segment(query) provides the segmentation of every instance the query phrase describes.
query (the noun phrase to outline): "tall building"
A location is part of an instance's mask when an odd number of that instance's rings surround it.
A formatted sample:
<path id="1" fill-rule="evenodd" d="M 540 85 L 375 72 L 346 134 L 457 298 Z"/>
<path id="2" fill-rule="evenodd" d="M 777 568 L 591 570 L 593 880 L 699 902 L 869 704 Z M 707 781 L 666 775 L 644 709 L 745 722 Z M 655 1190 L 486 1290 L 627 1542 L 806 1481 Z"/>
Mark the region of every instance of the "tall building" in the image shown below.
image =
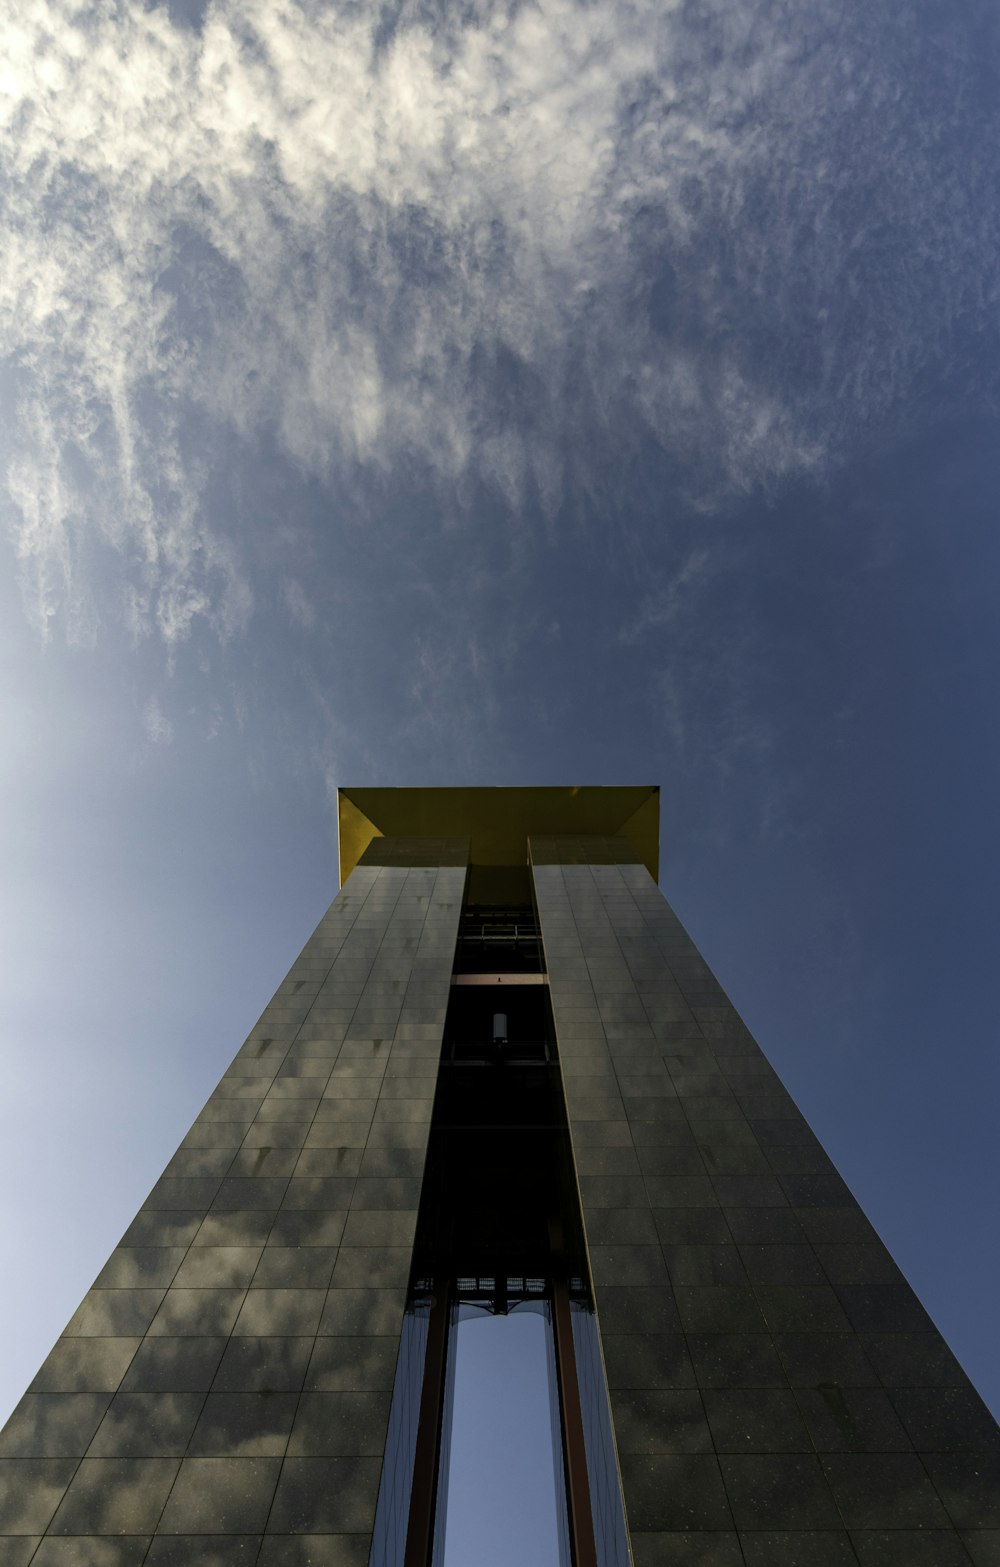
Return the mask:
<path id="1" fill-rule="evenodd" d="M 646 788 L 342 790 L 340 802 L 342 888 L 105 1266 L 0 1437 L 0 1567 L 306 1567 L 423 1567 L 444 1562 L 456 1484 L 456 1374 L 465 1322 L 535 1320 L 544 1384 L 531 1421 L 551 1417 L 551 1561 L 599 1567 L 971 1567 L 1000 1564 L 1000 1432 L 658 889 L 658 791 Z"/>

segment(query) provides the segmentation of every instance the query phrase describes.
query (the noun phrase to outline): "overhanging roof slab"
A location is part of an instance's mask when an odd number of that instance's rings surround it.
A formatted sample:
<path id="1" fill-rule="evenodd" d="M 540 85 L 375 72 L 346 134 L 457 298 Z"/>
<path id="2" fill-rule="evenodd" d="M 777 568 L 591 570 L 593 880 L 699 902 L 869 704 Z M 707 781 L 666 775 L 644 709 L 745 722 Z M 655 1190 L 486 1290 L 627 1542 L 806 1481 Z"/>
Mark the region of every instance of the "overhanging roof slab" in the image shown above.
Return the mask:
<path id="1" fill-rule="evenodd" d="M 471 863 L 486 865 L 525 865 L 528 836 L 625 836 L 655 880 L 659 869 L 659 786 L 541 786 L 535 787 L 345 788 L 338 789 L 340 880 L 341 886 L 375 837 L 469 838 Z"/>

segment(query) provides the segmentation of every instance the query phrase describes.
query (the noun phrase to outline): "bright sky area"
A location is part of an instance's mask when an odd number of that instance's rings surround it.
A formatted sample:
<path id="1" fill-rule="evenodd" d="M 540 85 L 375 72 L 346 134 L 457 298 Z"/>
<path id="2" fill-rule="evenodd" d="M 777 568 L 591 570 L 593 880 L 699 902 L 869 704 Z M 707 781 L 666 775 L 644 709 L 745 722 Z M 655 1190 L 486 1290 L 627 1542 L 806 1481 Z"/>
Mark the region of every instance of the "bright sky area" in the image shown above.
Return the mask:
<path id="1" fill-rule="evenodd" d="M 472 1312 L 452 1327 L 449 1353 L 455 1356 L 453 1403 L 448 1461 L 447 1505 L 436 1518 L 435 1531 L 443 1529 L 442 1567 L 467 1567 L 472 1561 L 483 1567 L 508 1567 L 512 1561 L 527 1567 L 553 1567 L 560 1562 L 560 1529 L 556 1487 L 564 1485 L 561 1452 L 557 1470 L 553 1445 L 546 1336 L 552 1331 L 545 1317 L 537 1312 L 522 1310 L 499 1316 Z M 470 1508 L 468 1498 L 476 1498 L 477 1506 Z"/>
<path id="2" fill-rule="evenodd" d="M 660 783 L 665 891 L 984 1396 L 1000 1414 L 997 1082 L 998 652 L 1000 13 L 993 0 L 846 0 L 832 8 L 747 0 L 321 5 L 289 0 L 79 7 L 67 0 L 24 0 L 5 21 L 0 73 L 2 550 L 0 554 L 2 1055 L 0 1126 L 0 1417 L 17 1399 L 336 890 L 334 786 L 344 784 Z"/>

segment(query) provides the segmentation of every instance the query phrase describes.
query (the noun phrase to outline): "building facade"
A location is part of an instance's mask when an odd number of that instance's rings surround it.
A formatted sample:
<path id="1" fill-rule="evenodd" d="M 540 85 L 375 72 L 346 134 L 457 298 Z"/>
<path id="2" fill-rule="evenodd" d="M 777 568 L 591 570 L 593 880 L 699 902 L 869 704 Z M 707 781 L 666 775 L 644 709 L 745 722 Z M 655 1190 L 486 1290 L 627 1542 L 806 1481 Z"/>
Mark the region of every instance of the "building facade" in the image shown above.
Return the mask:
<path id="1" fill-rule="evenodd" d="M 342 790 L 340 891 L 0 1435 L 0 1567 L 306 1567 L 425 1567 L 442 1562 L 456 1324 L 464 1313 L 541 1313 L 548 1337 L 560 1561 L 598 1567 L 999 1567 L 1000 1432 L 657 887 L 658 797 L 656 789 Z"/>

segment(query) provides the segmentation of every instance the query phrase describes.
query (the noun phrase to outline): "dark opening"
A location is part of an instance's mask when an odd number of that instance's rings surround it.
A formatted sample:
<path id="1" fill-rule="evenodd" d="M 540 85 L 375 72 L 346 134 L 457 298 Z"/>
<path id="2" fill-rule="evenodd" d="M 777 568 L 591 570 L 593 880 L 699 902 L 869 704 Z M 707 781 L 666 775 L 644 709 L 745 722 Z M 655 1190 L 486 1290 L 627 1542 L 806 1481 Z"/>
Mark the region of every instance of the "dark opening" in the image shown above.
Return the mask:
<path id="1" fill-rule="evenodd" d="M 421 1192 L 410 1293 L 410 1362 L 400 1358 L 392 1416 L 402 1460 L 380 1497 L 372 1562 L 380 1567 L 490 1567 L 494 1561 L 597 1567 L 591 1477 L 598 1483 L 593 1498 L 603 1505 L 609 1453 L 592 1454 L 595 1437 L 607 1448 L 611 1428 L 593 1419 L 594 1362 L 580 1325 L 591 1317 L 585 1245 L 550 1003 L 533 909 L 510 898 L 519 888 L 504 883 L 505 902 L 465 904 Z M 533 1469 L 545 1468 L 547 1495 L 537 1500 L 535 1533 L 549 1542 L 539 1557 L 513 1527 L 529 1515 L 518 1499 L 516 1432 L 520 1421 L 523 1447 L 534 1452 Z M 469 1488 L 473 1510 L 511 1514 L 503 1539 L 483 1515 L 483 1534 L 474 1547 L 469 1529 Z M 499 890 L 490 873 L 479 881 L 480 894 Z M 537 1455 L 539 1436 L 549 1456 L 543 1466 Z M 401 1499 L 410 1496 L 405 1532 Z M 418 1409 L 415 1394 L 418 1359 L 421 1387 Z M 513 1396 L 516 1381 L 524 1390 L 520 1406 Z M 456 1490 L 465 1504 L 456 1512 Z"/>

